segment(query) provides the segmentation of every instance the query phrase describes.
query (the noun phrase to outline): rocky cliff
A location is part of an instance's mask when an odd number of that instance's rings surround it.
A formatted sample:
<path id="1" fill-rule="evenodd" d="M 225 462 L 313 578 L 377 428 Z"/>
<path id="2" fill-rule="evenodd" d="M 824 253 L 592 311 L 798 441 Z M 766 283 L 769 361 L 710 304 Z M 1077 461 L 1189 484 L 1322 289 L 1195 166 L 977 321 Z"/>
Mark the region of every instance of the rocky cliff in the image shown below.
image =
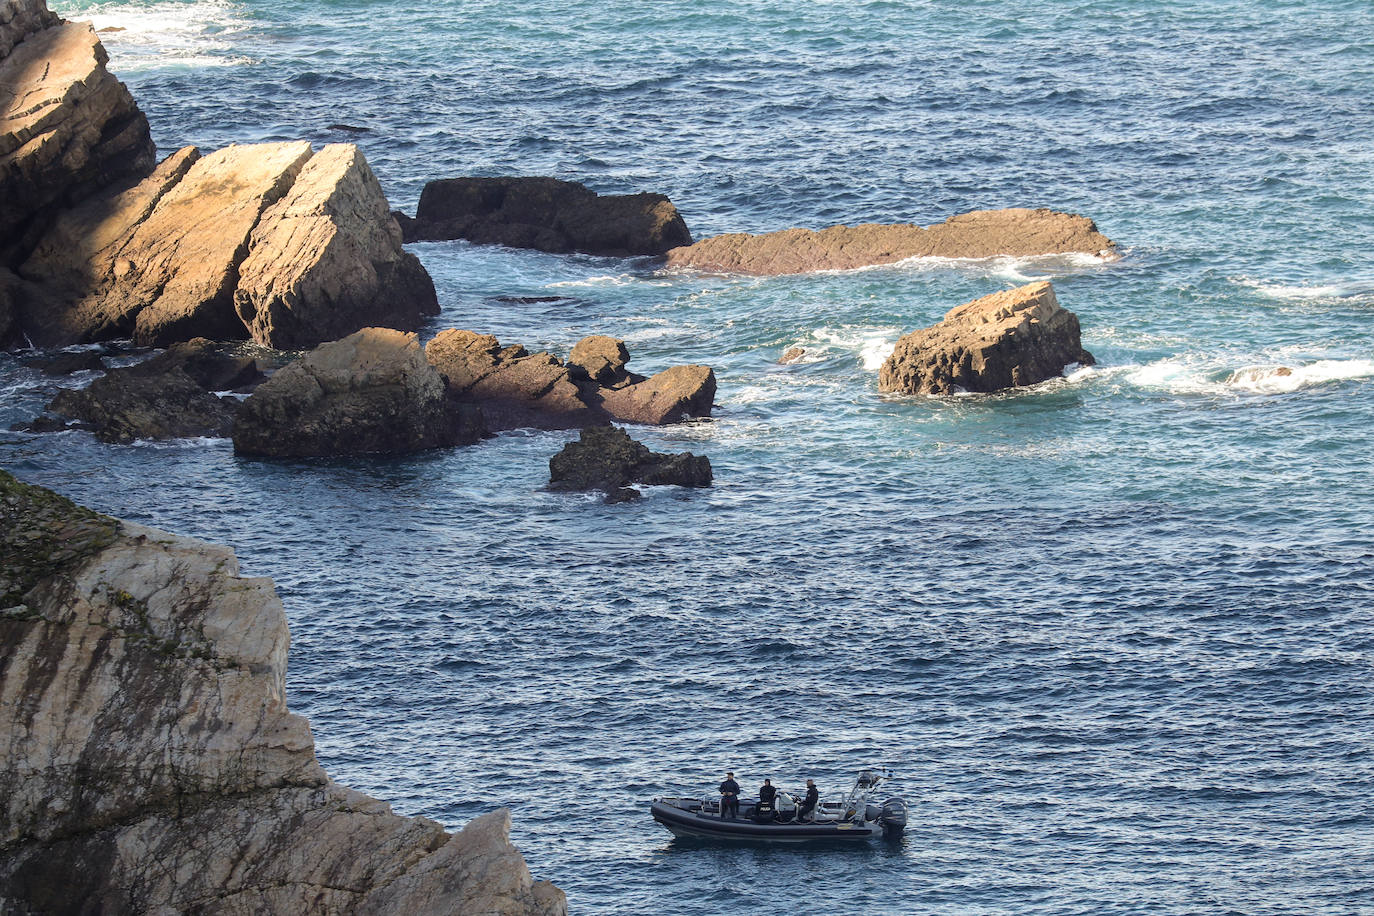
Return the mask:
<path id="1" fill-rule="evenodd" d="M 0 886 L 0 913 L 455 913 L 558 914 L 566 912 L 563 894 L 547 882 L 535 883 L 508 837 L 509 813 L 503 809 L 478 818 L 456 835 L 424 818 L 397 817 L 385 804 L 332 783 L 316 761 L 308 723 L 286 709 L 284 685 L 288 635 L 284 613 L 269 579 L 240 577 L 233 551 L 98 515 L 0 472 Z"/>

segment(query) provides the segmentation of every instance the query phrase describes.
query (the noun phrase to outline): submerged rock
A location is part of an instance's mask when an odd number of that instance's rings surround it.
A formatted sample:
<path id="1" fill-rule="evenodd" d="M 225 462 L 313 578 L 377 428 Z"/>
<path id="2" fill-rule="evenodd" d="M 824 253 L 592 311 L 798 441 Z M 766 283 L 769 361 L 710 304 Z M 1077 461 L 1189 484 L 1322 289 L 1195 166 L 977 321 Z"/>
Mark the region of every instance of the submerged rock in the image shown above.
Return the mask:
<path id="1" fill-rule="evenodd" d="M 423 190 L 414 220 L 402 220 L 406 241 L 464 239 L 480 244 L 494 244 L 559 253 L 576 251 L 600 255 L 661 255 L 673 248 L 691 244 L 691 235 L 677 210 L 668 198 L 659 194 L 599 195 L 579 183 L 540 177 L 501 177 L 497 178 L 458 178 L 430 181 Z"/>
<path id="2" fill-rule="evenodd" d="M 980 298 L 951 310 L 939 324 L 903 336 L 879 371 L 879 389 L 885 392 L 947 394 L 961 391 L 986 392 L 1034 384 L 1061 375 L 1065 366 L 1074 363 L 1091 365 L 1096 361 L 1081 345 L 1078 317 L 1059 305 L 1051 284 L 1046 280 Z"/>
<path id="3" fill-rule="evenodd" d="M 607 494 L 608 501 L 615 502 L 639 498 L 640 494 L 627 485 L 634 483 L 691 487 L 709 487 L 712 482 L 712 470 L 708 458 L 687 453 L 673 455 L 651 452 L 646 446 L 632 439 L 625 430 L 611 426 L 583 428 L 577 441 L 570 442 L 558 453 L 550 458 L 550 489 L 565 491 L 600 490 Z"/>
<path id="4" fill-rule="evenodd" d="M 478 817 L 454 835 L 429 819 L 396 816 L 386 804 L 333 783 L 317 762 L 308 722 L 287 710 L 285 680 L 289 636 L 282 606 L 269 579 L 241 578 L 233 551 L 98 515 L 0 471 L 0 771 L 0 912 L 150 912 L 450 914 L 465 913 L 553 916 L 567 912 L 564 894 L 547 882 L 535 883 L 509 838 L 510 816 L 506 808 Z"/>
<path id="5" fill-rule="evenodd" d="M 479 412 L 450 403 L 443 377 L 426 360 L 414 334 L 383 328 L 368 328 L 322 346 L 279 371 L 254 391 L 241 407 L 233 431 L 235 452 L 242 455 L 299 457 L 374 454 L 399 454 L 478 441 L 485 432 Z"/>
<path id="6" fill-rule="evenodd" d="M 780 364 L 788 364 L 796 362 L 802 359 L 805 355 L 807 351 L 802 347 L 793 346 L 787 349 L 778 360 Z"/>
<path id="7" fill-rule="evenodd" d="M 792 229 L 759 235 L 731 234 L 717 236 L 668 252 L 668 265 L 710 271 L 764 275 L 790 274 L 824 270 L 842 270 L 893 263 L 911 257 L 982 258 L 1000 255 L 1025 256 L 1075 252 L 1112 255 L 1116 245 L 1098 231 L 1092 219 L 1046 209 L 1012 209 L 976 211 L 951 217 L 942 224 L 924 228 L 911 224 L 836 226 L 819 231 Z"/>
<path id="8" fill-rule="evenodd" d="M 58 207 L 71 204 L 116 180 L 148 173 L 156 158 L 147 121 L 124 86 L 108 72 L 106 53 L 89 24 L 64 22 L 48 10 L 43 0 L 6 0 L 0 7 L 0 203 L 0 262 L 13 262 L 21 256 L 25 242 Z"/>

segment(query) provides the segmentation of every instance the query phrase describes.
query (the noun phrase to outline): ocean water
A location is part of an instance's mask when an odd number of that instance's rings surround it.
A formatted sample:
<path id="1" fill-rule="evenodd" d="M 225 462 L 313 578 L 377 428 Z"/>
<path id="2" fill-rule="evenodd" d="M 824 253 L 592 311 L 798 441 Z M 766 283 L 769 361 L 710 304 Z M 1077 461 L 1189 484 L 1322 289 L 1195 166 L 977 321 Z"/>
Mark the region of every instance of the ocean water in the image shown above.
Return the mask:
<path id="1" fill-rule="evenodd" d="M 291 138 L 359 142 L 397 207 L 412 211 L 424 181 L 452 175 L 552 174 L 607 192 L 667 192 L 697 235 L 864 221 L 932 221 L 980 207 L 1047 206 L 1091 215 L 1125 257 L 916 261 L 881 269 L 769 280 L 666 273 L 657 264 L 436 243 L 412 246 L 436 279 L 443 311 L 428 333 L 457 325 L 559 353 L 590 332 L 624 337 L 640 372 L 693 361 L 714 366 L 721 384 L 713 420 L 634 434 L 655 449 L 708 454 L 717 478 L 708 492 L 654 488 L 628 506 L 545 492 L 548 458 L 573 434 L 516 431 L 468 448 L 393 460 L 240 461 L 223 440 L 103 446 L 84 434 L 0 434 L 0 465 L 106 512 L 235 546 L 246 573 L 275 578 L 292 624 L 290 704 L 312 720 L 321 761 L 338 781 L 454 826 L 504 804 L 531 870 L 565 889 L 574 913 L 1335 914 L 1374 912 L 1374 521 L 1374 7 L 1364 0 L 1079 3 L 709 0 L 691 3 L 139 0 L 53 5 L 104 28 L 112 65 L 141 101 L 162 149 Z M 972 297 L 1049 276 L 1101 364 L 1033 388 L 994 396 L 911 398 L 879 395 L 876 370 L 897 337 Z M 732 768 L 750 791 L 765 777 L 790 788 L 813 776 L 828 794 L 869 765 L 888 765 L 913 814 L 905 840 L 856 850 L 730 847 L 675 842 L 646 813 L 652 795 L 707 792 Z M 0 355 L 0 428 L 35 415 L 58 384 Z M 775 362 L 792 345 L 809 351 L 796 366 Z M 502 297 L 561 296 L 528 305 Z"/>

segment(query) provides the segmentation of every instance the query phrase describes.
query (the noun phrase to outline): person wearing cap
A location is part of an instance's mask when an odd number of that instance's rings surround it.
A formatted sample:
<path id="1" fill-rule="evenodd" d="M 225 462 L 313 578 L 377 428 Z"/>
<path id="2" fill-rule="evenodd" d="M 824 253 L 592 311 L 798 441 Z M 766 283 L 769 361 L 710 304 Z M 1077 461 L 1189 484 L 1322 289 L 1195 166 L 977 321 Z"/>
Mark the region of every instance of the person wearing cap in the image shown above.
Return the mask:
<path id="1" fill-rule="evenodd" d="M 818 792 L 813 779 L 806 779 L 807 791 L 805 797 L 798 810 L 797 817 L 798 821 L 806 820 L 812 816 L 818 803 Z"/>

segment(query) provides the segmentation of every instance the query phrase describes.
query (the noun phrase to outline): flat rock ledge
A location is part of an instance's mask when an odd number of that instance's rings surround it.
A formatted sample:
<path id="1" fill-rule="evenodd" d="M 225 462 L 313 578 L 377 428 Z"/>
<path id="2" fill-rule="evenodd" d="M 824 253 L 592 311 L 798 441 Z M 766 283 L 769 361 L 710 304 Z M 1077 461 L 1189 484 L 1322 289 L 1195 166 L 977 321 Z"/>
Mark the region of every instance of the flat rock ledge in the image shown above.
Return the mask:
<path id="1" fill-rule="evenodd" d="M 998 256 L 1030 256 L 1079 252 L 1114 258 L 1116 244 L 1099 232 L 1091 218 L 1044 209 L 1015 208 L 972 212 L 951 217 L 943 223 L 924 228 L 910 224 L 866 224 L 855 226 L 836 226 L 818 231 L 797 228 L 759 235 L 731 234 L 717 236 L 667 252 L 667 266 L 714 272 L 765 275 L 795 274 L 828 270 L 846 270 L 894 263 L 911 257 L 982 258 Z"/>
<path id="2" fill-rule="evenodd" d="M 1032 385 L 1060 375 L 1069 364 L 1093 365 L 1094 357 L 1082 348 L 1078 316 L 1059 305 L 1051 283 L 1042 281 L 980 298 L 949 311 L 939 324 L 903 335 L 879 371 L 880 391 L 913 394 L 947 394 L 963 392 L 991 392 L 1013 387 Z"/>
<path id="3" fill-rule="evenodd" d="M 618 421 L 658 426 L 711 415 L 717 383 L 712 368 L 696 365 L 671 367 L 649 378 L 629 372 L 626 366 L 630 357 L 623 340 L 597 334 L 576 342 L 567 361 L 547 352 L 531 354 L 521 345 L 502 346 L 495 336 L 452 328 L 437 335 L 426 347 L 426 358 L 444 377 L 452 398 L 480 406 L 491 431 L 519 428 L 570 429 Z"/>
<path id="4" fill-rule="evenodd" d="M 583 428 L 578 440 L 569 443 L 550 459 L 550 489 L 557 491 L 600 491 L 606 494 L 606 502 L 621 502 L 640 498 L 640 492 L 628 485 L 634 483 L 691 487 L 710 487 L 713 477 L 709 458 L 686 452 L 674 455 L 651 452 L 646 446 L 632 439 L 626 430 L 611 426 Z"/>
<path id="5" fill-rule="evenodd" d="M 309 724 L 285 706 L 285 676 L 289 636 L 282 606 L 269 579 L 241 577 L 232 550 L 98 515 L 0 471 L 0 770 L 0 912 L 21 914 L 140 913 L 298 914 L 566 914 L 565 895 L 548 882 L 534 882 L 519 852 L 509 841 L 510 817 L 505 808 L 476 818 L 455 835 L 425 817 L 397 817 L 386 804 L 333 783 L 316 760 Z"/>
<path id="6" fill-rule="evenodd" d="M 381 328 L 366 328 L 339 340 L 324 344 L 282 369 L 255 390 L 243 403 L 234 422 L 233 439 L 236 454 L 279 457 L 341 456 L 371 454 L 402 454 L 478 441 L 486 431 L 479 412 L 451 402 L 442 375 L 427 361 L 414 333 Z"/>
<path id="7" fill-rule="evenodd" d="M 463 239 L 479 244 L 493 244 L 558 253 L 577 252 L 610 256 L 663 255 L 672 248 L 692 244 L 691 234 L 675 206 L 662 194 L 600 195 L 577 182 L 541 177 L 465 177 L 431 181 L 423 189 L 414 220 L 400 216 L 406 241 Z"/>

